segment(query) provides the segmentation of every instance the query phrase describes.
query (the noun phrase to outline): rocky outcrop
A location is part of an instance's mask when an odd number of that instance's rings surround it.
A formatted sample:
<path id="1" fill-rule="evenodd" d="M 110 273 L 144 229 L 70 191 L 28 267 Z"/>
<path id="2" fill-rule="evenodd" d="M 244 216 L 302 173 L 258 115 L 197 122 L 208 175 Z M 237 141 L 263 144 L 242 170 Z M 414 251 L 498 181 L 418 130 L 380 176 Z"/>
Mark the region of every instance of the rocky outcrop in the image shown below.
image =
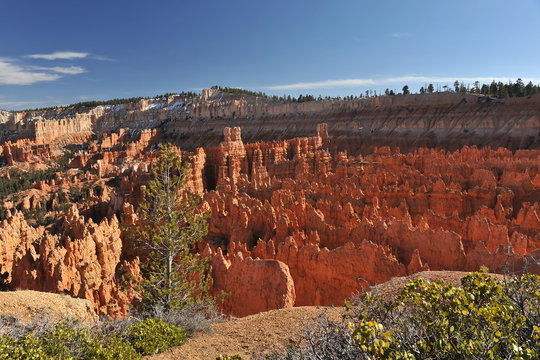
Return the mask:
<path id="1" fill-rule="evenodd" d="M 295 305 L 296 296 L 294 283 L 287 265 L 277 260 L 244 258 L 241 251 L 233 256 L 224 257 L 220 249 L 215 253 L 208 249 L 206 255 L 210 256 L 212 260 L 213 293 L 219 297 L 223 292 L 225 296 L 222 305 L 222 310 L 236 316 L 245 316 L 269 310 L 291 307 Z"/>
<path id="2" fill-rule="evenodd" d="M 139 276 L 137 259 L 130 262 L 122 260 L 122 243 L 118 221 L 114 217 L 110 220 L 105 219 L 98 224 L 79 215 L 76 207 L 72 207 L 66 215 L 61 235 L 53 235 L 47 232 L 43 228 L 35 229 L 27 225 L 22 213 L 18 212 L 0 224 L 0 235 L 2 246 L 2 269 L 8 272 L 12 288 L 51 292 L 66 293 L 72 296 L 89 300 L 99 313 L 116 317 L 125 315 L 130 305 L 133 294 L 124 292 L 119 281 L 118 273 L 123 273 L 135 279 Z"/>
<path id="3" fill-rule="evenodd" d="M 15 165 L 17 162 L 22 163 L 43 163 L 53 158 L 54 149 L 48 144 L 36 144 L 35 142 L 25 139 L 12 142 L 5 142 L 1 150 L 0 155 L 3 156 L 7 165 Z"/>
<path id="4" fill-rule="evenodd" d="M 53 119 L 39 119 L 33 122 L 34 127 L 35 141 L 38 144 L 48 144 L 56 142 L 59 142 L 64 144 L 81 143 L 89 139 L 93 135 L 92 130 L 92 117 L 79 115 L 73 118 Z"/>
<path id="5" fill-rule="evenodd" d="M 216 174 L 218 187 L 204 196 L 211 210 L 209 242 L 222 249 L 226 261 L 237 263 L 253 259 L 278 260 L 286 266 L 292 277 L 296 296 L 295 305 L 338 305 L 353 293 L 391 278 L 424 270 L 477 270 L 484 265 L 493 271 L 504 271 L 508 262 L 524 257 L 539 248 L 539 204 L 525 201 L 534 199 L 538 186 L 531 181 L 540 172 L 539 151 L 522 151 L 514 154 L 504 149 L 466 147 L 454 152 L 423 149 L 407 154 L 391 148 L 376 148 L 372 155 L 353 157 L 341 152 L 333 156 L 324 149 L 323 143 L 333 141 L 320 135 L 314 138 L 293 139 L 281 142 L 246 144 L 243 152 L 238 138 L 233 141 L 226 136 L 220 149 L 236 149 L 221 158 L 228 157 L 226 169 Z M 234 293 L 250 287 L 233 276 L 227 281 L 228 268 L 221 266 L 219 287 Z M 244 304 L 235 301 L 226 308 L 232 313 L 238 313 Z"/>

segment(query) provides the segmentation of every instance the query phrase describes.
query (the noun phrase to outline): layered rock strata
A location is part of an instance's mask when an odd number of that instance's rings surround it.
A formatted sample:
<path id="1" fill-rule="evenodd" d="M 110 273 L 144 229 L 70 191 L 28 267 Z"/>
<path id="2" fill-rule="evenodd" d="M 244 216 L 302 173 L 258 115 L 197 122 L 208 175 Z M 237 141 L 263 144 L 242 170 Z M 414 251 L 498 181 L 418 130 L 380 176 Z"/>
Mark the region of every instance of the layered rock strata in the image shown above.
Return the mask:
<path id="1" fill-rule="evenodd" d="M 372 153 L 374 147 L 387 145 L 398 146 L 405 152 L 420 147 L 433 147 L 455 150 L 465 145 L 490 146 L 503 146 L 513 150 L 524 148 L 538 148 L 540 135 L 540 95 L 524 98 L 504 99 L 488 102 L 475 95 L 447 93 L 361 98 L 353 100 L 324 100 L 300 103 L 280 102 L 258 97 L 229 94 L 206 89 L 201 95 L 191 98 L 172 96 L 166 99 L 146 99 L 126 104 L 91 107 L 71 107 L 34 111 L 24 111 L 9 113 L 0 117 L 0 141 L 30 139 L 38 144 L 63 143 L 82 143 L 90 136 L 97 138 L 123 128 L 135 130 L 160 129 L 167 140 L 176 142 L 184 149 L 193 151 L 198 147 L 219 146 L 223 127 L 242 127 L 244 139 L 250 142 L 288 139 L 314 135 L 313 130 L 318 123 L 327 123 L 329 132 L 334 138 L 332 152 L 346 151 L 352 155 Z"/>

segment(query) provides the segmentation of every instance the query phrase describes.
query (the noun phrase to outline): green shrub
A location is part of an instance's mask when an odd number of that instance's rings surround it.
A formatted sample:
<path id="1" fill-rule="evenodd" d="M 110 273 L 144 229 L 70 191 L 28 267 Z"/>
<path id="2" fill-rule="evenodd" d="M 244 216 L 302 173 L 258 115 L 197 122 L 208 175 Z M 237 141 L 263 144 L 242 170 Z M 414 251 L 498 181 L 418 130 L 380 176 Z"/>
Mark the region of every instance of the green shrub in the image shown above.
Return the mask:
<path id="1" fill-rule="evenodd" d="M 242 360 L 241 356 L 237 354 L 231 356 L 221 355 L 216 358 L 216 360 Z"/>
<path id="2" fill-rule="evenodd" d="M 52 360 L 54 359 L 47 354 L 34 334 L 30 333 L 19 339 L 13 339 L 7 336 L 0 337 L 0 359 L 4 360 Z"/>
<path id="3" fill-rule="evenodd" d="M 90 188 L 89 184 L 84 186 L 80 188 L 75 186 L 70 186 L 69 191 L 69 201 L 72 203 L 78 203 L 88 199 L 90 195 Z"/>
<path id="4" fill-rule="evenodd" d="M 186 334 L 182 329 L 173 325 L 167 323 L 160 319 L 149 318 L 130 326 L 127 331 L 127 337 L 130 342 L 137 352 L 143 355 L 150 355 L 165 351 L 171 347 L 182 345 L 186 340 Z"/>
<path id="5" fill-rule="evenodd" d="M 95 360 L 134 360 L 142 358 L 128 342 L 113 334 L 105 335 L 86 328 L 77 329 L 73 324 L 63 323 L 40 334 L 29 333 L 18 339 L 7 336 L 0 337 L 0 360 L 34 360 Z"/>
<path id="6" fill-rule="evenodd" d="M 540 295 L 540 277 L 533 275 L 524 275 L 504 284 L 485 273 L 472 273 L 463 278 L 461 287 L 427 282 L 421 279 L 413 281 L 406 286 L 396 300 L 377 309 L 377 304 L 385 304 L 368 295 L 362 299 L 356 321 L 351 324 L 352 336 L 367 357 L 378 359 L 537 359 L 540 355 L 540 328 L 538 327 Z"/>
<path id="7" fill-rule="evenodd" d="M 140 359 L 141 357 L 129 342 L 115 335 L 111 335 L 107 336 L 103 335 L 99 335 L 96 340 L 92 340 L 87 337 L 83 343 L 83 350 L 80 358 L 86 360 L 96 359 L 105 360 L 114 360 L 121 359 L 123 360 Z"/>
<path id="8" fill-rule="evenodd" d="M 72 358 L 84 360 L 98 359 L 102 360 L 129 359 L 140 359 L 140 357 L 130 343 L 120 338 L 115 334 L 104 334 L 90 331 L 89 329 L 79 329 L 67 324 L 61 324 L 56 326 L 53 330 L 45 332 L 41 337 L 41 343 L 47 354 L 49 354 L 55 359 L 70 359 Z"/>

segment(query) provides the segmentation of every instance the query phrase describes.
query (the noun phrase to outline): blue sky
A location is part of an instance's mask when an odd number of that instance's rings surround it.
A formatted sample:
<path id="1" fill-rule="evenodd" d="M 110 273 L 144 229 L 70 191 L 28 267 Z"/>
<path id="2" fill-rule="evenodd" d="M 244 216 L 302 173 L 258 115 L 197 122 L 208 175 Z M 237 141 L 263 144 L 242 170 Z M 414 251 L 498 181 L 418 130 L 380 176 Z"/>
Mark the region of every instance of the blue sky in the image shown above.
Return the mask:
<path id="1" fill-rule="evenodd" d="M 16 109 L 65 104 L 88 100 L 146 96 L 186 90 L 196 90 L 214 85 L 241 87 L 278 95 L 288 94 L 339 95 L 359 94 L 368 89 L 382 90 L 388 88 L 400 91 L 405 83 L 414 91 L 426 83 L 452 84 L 455 79 L 467 82 L 516 79 L 518 77 L 540 83 L 540 0 L 459 0 L 447 1 L 425 0 L 331 1 L 271 0 L 186 1 L 64 0 L 0 0 L 0 109 Z"/>

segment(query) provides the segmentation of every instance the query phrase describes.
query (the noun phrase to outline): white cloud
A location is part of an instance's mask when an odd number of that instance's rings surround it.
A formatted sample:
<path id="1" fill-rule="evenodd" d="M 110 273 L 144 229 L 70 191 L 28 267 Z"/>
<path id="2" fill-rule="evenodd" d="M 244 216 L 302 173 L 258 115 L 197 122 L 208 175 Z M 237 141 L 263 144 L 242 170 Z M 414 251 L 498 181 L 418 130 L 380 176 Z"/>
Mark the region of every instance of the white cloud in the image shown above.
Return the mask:
<path id="1" fill-rule="evenodd" d="M 61 78 L 61 75 L 29 70 L 15 63 L 8 59 L 0 59 L 0 85 L 28 85 L 44 81 L 53 81 Z"/>
<path id="2" fill-rule="evenodd" d="M 405 84 L 418 83 L 422 84 L 435 83 L 445 83 L 452 84 L 456 81 L 472 84 L 476 81 L 483 83 L 490 83 L 494 80 L 498 82 L 500 81 L 505 83 L 509 81 L 514 81 L 518 78 L 514 76 L 504 77 L 480 77 L 476 78 L 468 77 L 458 77 L 408 76 L 402 76 L 398 77 L 390 77 L 374 79 L 370 78 L 356 78 L 337 80 L 331 80 L 312 82 L 304 82 L 262 87 L 263 89 L 270 90 L 300 90 L 313 89 L 336 88 L 349 87 L 372 86 L 382 86 L 392 84 Z M 534 83 L 540 83 L 540 78 L 521 78 L 526 83 L 531 80 Z"/>
<path id="3" fill-rule="evenodd" d="M 329 80 L 317 82 L 305 82 L 289 84 L 282 85 L 270 86 L 265 87 L 266 89 L 271 90 L 288 90 L 311 89 L 329 88 L 336 87 L 352 87 L 370 85 L 376 85 L 375 81 L 371 79 L 344 79 L 342 80 Z"/>
<path id="4" fill-rule="evenodd" d="M 48 54 L 36 54 L 28 55 L 25 57 L 36 59 L 55 60 L 60 60 L 82 59 L 87 57 L 91 54 L 84 52 L 62 51 L 57 51 L 59 52 L 55 52 Z"/>
<path id="5" fill-rule="evenodd" d="M 62 67 L 57 66 L 55 67 L 32 67 L 31 69 L 35 70 L 39 70 L 50 71 L 62 74 L 75 75 L 83 73 L 87 72 L 85 71 L 87 70 L 82 67 L 78 66 L 74 66 Z"/>

